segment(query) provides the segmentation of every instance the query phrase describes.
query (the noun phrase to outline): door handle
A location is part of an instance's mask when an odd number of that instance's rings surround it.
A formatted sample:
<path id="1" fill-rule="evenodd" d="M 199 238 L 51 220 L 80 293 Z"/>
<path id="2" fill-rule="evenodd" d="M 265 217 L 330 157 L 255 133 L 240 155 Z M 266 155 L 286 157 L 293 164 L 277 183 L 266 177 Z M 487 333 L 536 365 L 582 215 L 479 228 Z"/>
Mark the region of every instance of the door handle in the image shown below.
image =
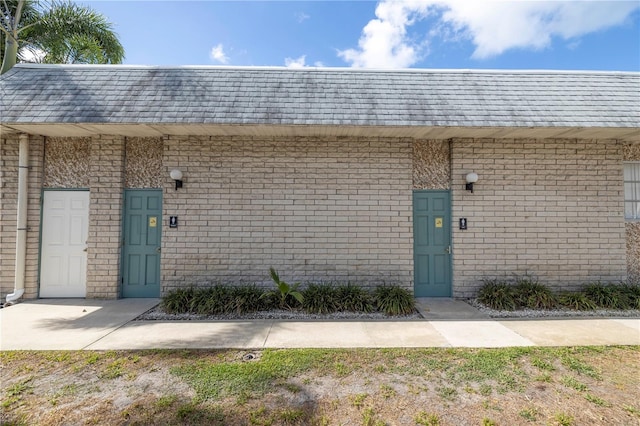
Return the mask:
<path id="1" fill-rule="evenodd" d="M 156 250 L 157 253 L 161 253 L 161 247 L 157 247 Z"/>
<path id="2" fill-rule="evenodd" d="M 448 247 L 443 250 L 448 254 L 451 254 L 451 246 L 449 245 Z"/>

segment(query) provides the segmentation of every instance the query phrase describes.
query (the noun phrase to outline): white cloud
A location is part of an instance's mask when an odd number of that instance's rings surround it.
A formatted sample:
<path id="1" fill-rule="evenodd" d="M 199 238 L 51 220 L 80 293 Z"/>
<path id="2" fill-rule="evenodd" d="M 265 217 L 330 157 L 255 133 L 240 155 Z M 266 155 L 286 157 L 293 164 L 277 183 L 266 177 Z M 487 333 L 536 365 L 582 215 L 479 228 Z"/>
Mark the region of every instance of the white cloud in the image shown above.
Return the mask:
<path id="1" fill-rule="evenodd" d="M 306 65 L 306 55 L 303 55 L 297 58 L 288 58 L 290 57 L 285 58 L 285 66 L 289 68 L 305 68 L 310 66 L 311 65 Z M 321 61 L 317 61 L 313 63 L 314 68 L 315 67 L 324 67 L 324 65 Z"/>
<path id="2" fill-rule="evenodd" d="M 473 54 L 473 58 L 482 59 L 499 55 L 510 49 L 517 48 L 543 49 L 550 46 L 553 37 L 560 37 L 566 40 L 621 24 L 636 9 L 640 7 L 638 2 L 580 1 L 562 1 L 545 2 L 541 1 L 501 2 L 496 1 L 480 2 L 468 2 L 450 1 L 445 7 L 441 18 L 444 25 L 449 25 L 454 29 L 460 31 L 472 40 L 476 48 Z"/>
<path id="3" fill-rule="evenodd" d="M 18 55 L 20 62 L 35 63 L 41 63 L 44 59 L 47 53 L 43 50 L 38 48 L 28 47 L 30 48 L 23 48 L 19 51 Z"/>
<path id="4" fill-rule="evenodd" d="M 219 44 L 213 47 L 210 52 L 210 57 L 213 61 L 214 60 L 223 64 L 227 64 L 229 61 L 229 57 L 225 54 L 224 49 L 223 43 L 219 43 Z"/>
<path id="5" fill-rule="evenodd" d="M 306 55 L 303 55 L 297 58 L 285 58 L 285 66 L 289 68 L 303 68 L 307 66 L 305 65 L 306 59 Z"/>
<path id="6" fill-rule="evenodd" d="M 436 36 L 450 42 L 468 39 L 475 45 L 474 58 L 483 59 L 499 55 L 510 49 L 543 49 L 549 46 L 554 37 L 560 37 L 575 44 L 577 38 L 586 34 L 622 24 L 640 5 L 637 1 L 505 1 L 477 0 L 436 0 L 414 1 L 382 0 L 376 7 L 376 19 L 371 20 L 363 29 L 357 49 L 340 50 L 337 54 L 354 67 L 398 68 L 411 66 L 427 53 L 426 48 Z M 434 18 L 436 25 L 424 34 L 409 36 L 408 31 L 417 22 L 429 17 Z"/>
<path id="7" fill-rule="evenodd" d="M 300 23 L 304 22 L 306 20 L 310 19 L 310 16 L 307 14 L 303 12 L 299 12 L 295 14 L 295 15 L 297 22 Z"/>
<path id="8" fill-rule="evenodd" d="M 407 27 L 413 25 L 415 21 L 425 17 L 429 7 L 429 2 L 421 1 L 382 1 L 377 6 L 375 11 L 377 18 L 370 21 L 364 28 L 358 44 L 359 48 L 339 51 L 338 55 L 355 67 L 380 68 L 398 68 L 407 67 L 418 61 L 420 46 L 413 43 L 407 36 Z"/>

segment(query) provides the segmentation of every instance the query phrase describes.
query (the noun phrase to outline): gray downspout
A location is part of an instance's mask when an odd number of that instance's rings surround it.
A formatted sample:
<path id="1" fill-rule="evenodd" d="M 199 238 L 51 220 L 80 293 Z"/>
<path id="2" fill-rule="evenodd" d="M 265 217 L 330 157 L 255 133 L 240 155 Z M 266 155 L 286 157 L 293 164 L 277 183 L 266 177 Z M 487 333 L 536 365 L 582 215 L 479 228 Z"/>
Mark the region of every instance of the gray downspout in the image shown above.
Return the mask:
<path id="1" fill-rule="evenodd" d="M 29 168 L 28 164 L 29 158 L 29 135 L 20 133 L 19 138 L 18 186 L 17 211 L 16 259 L 15 268 L 15 277 L 14 292 L 6 296 L 6 301 L 8 305 L 14 303 L 24 294 L 25 280 L 25 266 L 26 252 L 27 230 L 28 172 Z"/>

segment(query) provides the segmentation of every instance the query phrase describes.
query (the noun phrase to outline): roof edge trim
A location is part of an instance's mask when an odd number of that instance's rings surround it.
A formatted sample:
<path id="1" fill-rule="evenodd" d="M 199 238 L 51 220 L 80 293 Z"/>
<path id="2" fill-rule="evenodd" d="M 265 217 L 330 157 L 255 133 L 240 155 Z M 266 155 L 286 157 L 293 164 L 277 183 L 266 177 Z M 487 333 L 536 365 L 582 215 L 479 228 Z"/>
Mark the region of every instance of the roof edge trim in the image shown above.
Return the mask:
<path id="1" fill-rule="evenodd" d="M 184 65 L 174 66 L 154 65 L 108 64 L 44 64 L 22 63 L 14 65 L 14 68 L 39 69 L 128 69 L 150 70 L 154 69 L 163 70 L 233 70 L 258 71 L 263 70 L 301 72 L 326 71 L 336 72 L 355 73 L 418 73 L 481 74 L 562 74 L 571 75 L 582 74 L 605 75 L 621 75 L 640 76 L 640 71 L 574 70 L 532 69 L 437 69 L 415 68 L 363 68 L 341 67 L 313 67 L 293 68 L 282 66 L 227 66 L 205 65 Z"/>

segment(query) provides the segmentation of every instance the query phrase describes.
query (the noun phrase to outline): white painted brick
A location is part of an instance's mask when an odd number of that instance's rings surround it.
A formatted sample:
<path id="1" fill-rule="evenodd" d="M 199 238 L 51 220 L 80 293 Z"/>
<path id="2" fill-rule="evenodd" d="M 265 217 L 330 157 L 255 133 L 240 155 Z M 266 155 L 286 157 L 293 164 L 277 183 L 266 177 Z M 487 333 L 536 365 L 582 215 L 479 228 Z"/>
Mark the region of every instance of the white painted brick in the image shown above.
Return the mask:
<path id="1" fill-rule="evenodd" d="M 624 222 L 619 213 L 623 211 L 622 200 L 622 145 L 616 141 L 526 140 L 457 139 L 452 142 L 453 218 L 468 217 L 469 231 L 458 231 L 454 226 L 454 296 L 467 297 L 474 295 L 484 278 L 512 278 L 514 274 L 530 274 L 545 284 L 569 289 L 594 280 L 617 282 L 626 279 L 625 233 Z M 464 176 L 472 170 L 480 175 L 473 194 L 464 190 Z"/>
<path id="2" fill-rule="evenodd" d="M 285 279 L 295 281 L 318 281 L 349 280 L 371 285 L 385 281 L 412 287 L 411 140 L 386 139 L 288 138 L 261 139 L 246 137 L 170 137 L 165 140 L 165 166 L 183 169 L 185 187 L 174 192 L 167 180 L 164 198 L 164 216 L 177 215 L 181 218 L 179 229 L 164 229 L 162 274 L 163 290 L 189 284 L 198 276 L 217 282 L 256 282 L 269 285 L 268 268 L 273 265 Z M 391 237 L 395 243 L 394 256 L 381 263 L 381 254 L 389 251 Z M 185 254 L 194 255 L 196 260 L 185 269 Z M 189 247 L 196 247 L 195 255 L 189 252 Z M 195 169 L 192 159 L 202 166 Z M 186 239 L 190 244 L 180 244 Z"/>

